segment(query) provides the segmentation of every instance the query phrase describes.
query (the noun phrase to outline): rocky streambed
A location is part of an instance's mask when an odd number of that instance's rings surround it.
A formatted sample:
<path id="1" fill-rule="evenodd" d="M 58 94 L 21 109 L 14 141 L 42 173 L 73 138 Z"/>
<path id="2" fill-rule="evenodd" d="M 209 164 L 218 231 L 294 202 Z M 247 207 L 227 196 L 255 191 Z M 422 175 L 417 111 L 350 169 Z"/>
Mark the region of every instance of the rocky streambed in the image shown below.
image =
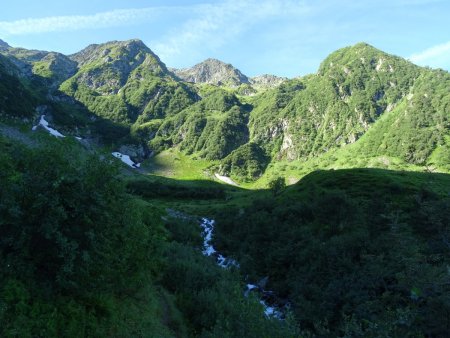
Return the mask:
<path id="1" fill-rule="evenodd" d="M 257 293 L 261 303 L 264 307 L 264 312 L 266 316 L 279 319 L 284 319 L 286 310 L 289 308 L 289 303 L 280 299 L 275 293 L 274 291 L 268 290 L 264 290 L 268 280 L 268 277 L 263 278 L 255 284 L 248 283 L 244 292 L 244 296 L 247 297 L 252 293 Z M 201 218 L 200 225 L 202 229 L 203 247 L 202 253 L 206 256 L 210 256 L 215 258 L 218 265 L 223 268 L 229 268 L 234 267 L 239 268 L 239 264 L 236 260 L 226 257 L 215 249 L 211 242 L 213 237 L 215 221 L 213 219 Z"/>

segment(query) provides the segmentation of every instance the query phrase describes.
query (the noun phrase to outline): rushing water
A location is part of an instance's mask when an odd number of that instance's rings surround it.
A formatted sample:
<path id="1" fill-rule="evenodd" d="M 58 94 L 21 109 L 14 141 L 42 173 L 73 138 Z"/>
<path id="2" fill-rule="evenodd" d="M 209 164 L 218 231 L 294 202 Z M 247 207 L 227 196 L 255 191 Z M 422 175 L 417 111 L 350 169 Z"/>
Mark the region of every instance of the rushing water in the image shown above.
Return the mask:
<path id="1" fill-rule="evenodd" d="M 215 221 L 212 219 L 202 218 L 200 225 L 202 229 L 203 245 L 202 253 L 206 256 L 210 256 L 215 257 L 217 264 L 223 268 L 235 267 L 239 268 L 239 263 L 235 260 L 224 256 L 215 249 L 211 242 L 212 242 Z M 273 291 L 264 290 L 263 287 L 253 284 L 247 284 L 243 295 L 246 297 L 252 292 L 258 292 L 260 296 L 260 302 L 264 307 L 264 312 L 267 317 L 272 317 L 280 319 L 284 318 L 284 314 L 281 309 L 276 306 L 276 304 L 272 304 L 274 299 L 275 299 Z"/>

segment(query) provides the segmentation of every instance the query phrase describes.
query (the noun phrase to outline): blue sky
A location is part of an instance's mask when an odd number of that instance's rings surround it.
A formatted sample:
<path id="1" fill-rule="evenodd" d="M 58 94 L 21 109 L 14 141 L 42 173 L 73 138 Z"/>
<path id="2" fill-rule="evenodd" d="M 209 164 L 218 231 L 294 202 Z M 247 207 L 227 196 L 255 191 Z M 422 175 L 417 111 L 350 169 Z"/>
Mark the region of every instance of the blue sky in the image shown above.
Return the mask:
<path id="1" fill-rule="evenodd" d="M 0 38 L 14 46 L 56 51 L 68 54 L 73 53 L 92 43 L 138 38 L 143 40 L 168 66 L 180 68 L 191 66 L 209 57 L 217 58 L 234 65 L 247 75 L 252 76 L 265 73 L 291 77 L 315 72 L 323 59 L 334 50 L 363 41 L 389 53 L 408 58 L 417 64 L 450 70 L 450 1 L 446 0 L 315 0 L 190 0 L 186 1 L 104 0 L 79 0 L 65 1 L 44 0 L 34 1 L 16 0 L 3 4 L 0 16 Z"/>

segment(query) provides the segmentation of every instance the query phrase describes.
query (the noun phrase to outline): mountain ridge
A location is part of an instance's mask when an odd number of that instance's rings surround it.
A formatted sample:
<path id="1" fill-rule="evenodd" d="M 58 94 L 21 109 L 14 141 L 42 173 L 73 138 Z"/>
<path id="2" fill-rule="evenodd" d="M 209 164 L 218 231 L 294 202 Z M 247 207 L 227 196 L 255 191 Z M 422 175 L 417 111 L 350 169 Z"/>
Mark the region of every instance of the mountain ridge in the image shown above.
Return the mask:
<path id="1" fill-rule="evenodd" d="M 134 39 L 91 45 L 68 57 L 55 53 L 10 48 L 6 55 L 30 67 L 35 76 L 52 79 L 53 88 L 60 87 L 51 95 L 59 100 L 73 99 L 98 118 L 113 122 L 108 138 L 116 143 L 136 144 L 154 154 L 177 147 L 187 154 L 216 161 L 218 170 L 224 175 L 231 175 L 235 180 L 257 180 L 270 164 L 282 161 L 305 161 L 356 143 L 385 113 L 399 110 L 405 103 L 414 104 L 406 98 L 414 91 L 415 81 L 425 74 L 433 79 L 439 72 L 419 67 L 401 58 L 385 53 L 366 43 L 360 43 L 334 51 L 321 63 L 317 73 L 294 79 L 283 79 L 269 75 L 250 79 L 231 65 L 215 59 L 208 59 L 185 71 L 185 81 L 180 81 L 180 71 L 169 69 L 141 40 Z M 437 132 L 419 130 L 419 124 L 409 119 L 409 125 L 414 135 L 422 135 L 420 141 L 431 140 L 428 145 L 422 145 L 421 156 L 405 155 L 413 144 L 405 139 L 406 147 L 379 145 L 378 150 L 369 152 L 374 156 L 394 155 L 411 164 L 425 165 L 430 159 L 435 149 L 443 144 L 448 129 L 436 126 Z M 421 123 L 439 123 L 434 110 L 431 114 L 420 116 Z M 259 85 L 267 87 L 260 93 L 253 88 Z M 444 113 L 441 125 L 447 125 L 448 119 Z M 433 97 L 440 94 L 428 91 Z M 444 94 L 439 100 L 447 100 Z M 186 79 L 198 83 L 188 83 Z M 241 98 L 250 94 L 248 99 Z"/>

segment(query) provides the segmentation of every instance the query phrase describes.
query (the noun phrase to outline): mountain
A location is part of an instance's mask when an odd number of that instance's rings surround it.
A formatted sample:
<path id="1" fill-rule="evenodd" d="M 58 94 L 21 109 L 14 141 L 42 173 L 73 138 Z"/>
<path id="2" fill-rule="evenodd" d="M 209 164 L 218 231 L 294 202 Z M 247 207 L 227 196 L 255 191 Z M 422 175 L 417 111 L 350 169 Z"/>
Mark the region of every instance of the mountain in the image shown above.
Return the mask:
<path id="1" fill-rule="evenodd" d="M 10 61 L 14 63 L 21 71 L 22 75 L 28 78 L 32 78 L 34 75 L 39 77 L 46 81 L 46 85 L 56 89 L 64 80 L 75 74 L 77 67 L 75 62 L 70 60 L 68 57 L 60 53 L 35 50 L 29 50 L 21 48 L 15 48 L 5 44 L 5 48 L 0 48 L 0 53 L 8 57 Z"/>
<path id="2" fill-rule="evenodd" d="M 122 42 L 115 41 L 99 45 L 92 45 L 69 57 L 78 64 L 78 70 L 76 74 L 68 79 L 61 85 L 60 90 L 66 94 L 75 98 L 98 116 L 122 124 L 129 126 L 137 120 L 142 124 L 156 118 L 160 118 L 177 113 L 197 100 L 196 93 L 187 85 L 177 82 L 168 71 L 166 67 L 152 51 L 139 40 L 131 40 Z"/>
<path id="3" fill-rule="evenodd" d="M 6 42 L 0 39 L 0 49 L 6 49 L 10 47 Z"/>
<path id="4" fill-rule="evenodd" d="M 403 59 L 383 52 L 365 43 L 343 48 L 329 55 L 321 64 L 316 74 L 290 80 L 268 75 L 249 79 L 233 66 L 214 59 L 209 59 L 189 69 L 172 72 L 142 41 L 135 39 L 92 45 L 68 57 L 57 53 L 27 50 L 9 47 L 2 52 L 21 74 L 32 81 L 31 91 L 40 90 L 41 104 L 53 106 L 58 121 L 70 120 L 70 129 L 80 120 L 84 126 L 94 120 L 97 127 L 91 129 L 108 143 L 119 145 L 134 145 L 146 149 L 142 157 L 174 148 L 194 157 L 215 161 L 216 170 L 237 180 L 254 181 L 263 175 L 271 163 L 312 163 L 321 157 L 328 164 L 333 153 L 346 149 L 345 157 L 366 158 L 364 166 L 372 162 L 400 162 L 407 167 L 432 165 L 442 171 L 446 166 L 445 161 L 448 151 L 448 116 L 445 112 L 447 101 L 448 73 L 419 67 Z M 238 98 L 244 93 L 254 95 L 245 100 Z M 197 86 L 203 82 L 221 86 Z M 266 88 L 259 94 L 254 88 Z"/>
<path id="5" fill-rule="evenodd" d="M 324 60 L 316 73 L 291 80 L 265 76 L 243 82 L 238 73 L 218 63 L 219 72 L 231 83 L 193 83 L 180 80 L 140 39 L 92 45 L 73 55 L 11 47 L 4 43 L 0 47 L 0 267 L 0 337 L 114 336 L 203 337 L 448 337 L 448 278 L 450 231 L 450 73 L 422 67 L 363 43 L 337 50 Z M 140 166 L 126 167 L 116 156 L 136 162 Z M 60 131 L 58 139 L 45 131 L 53 128 Z M 204 73 L 204 79 L 214 78 L 211 69 Z M 34 128 L 38 122 L 48 128 Z M 215 178 L 234 185 L 216 182 Z"/>
<path id="6" fill-rule="evenodd" d="M 190 68 L 182 69 L 171 68 L 170 69 L 176 76 L 185 81 L 195 83 L 204 83 L 227 87 L 236 88 L 240 87 L 237 92 L 243 95 L 250 95 L 255 94 L 257 90 L 264 90 L 276 87 L 288 79 L 272 75 L 266 74 L 250 78 L 245 75 L 238 69 L 229 64 L 228 64 L 216 59 L 210 58 Z"/>
<path id="7" fill-rule="evenodd" d="M 408 94 L 422 69 L 400 58 L 386 54 L 366 44 L 357 45 L 337 51 L 323 61 L 316 75 L 289 81 L 273 91 L 261 95 L 255 103 L 255 108 L 252 113 L 251 123 L 255 142 L 265 144 L 270 152 L 276 152 L 277 156 L 291 160 L 315 156 L 335 148 L 356 142 L 381 115 L 394 109 Z"/>
<path id="8" fill-rule="evenodd" d="M 446 166 L 440 158 L 448 153 L 447 139 L 449 134 L 449 118 L 444 109 L 450 97 L 444 89 L 448 87 L 448 73 L 419 67 L 403 59 L 383 52 L 365 43 L 361 43 L 334 52 L 322 62 L 317 74 L 282 82 L 278 87 L 255 96 L 250 102 L 249 114 L 237 115 L 242 127 L 235 129 L 236 135 L 246 135 L 247 143 L 235 142 L 232 147 L 213 156 L 207 153 L 218 146 L 203 147 L 203 136 L 209 135 L 210 127 L 206 128 L 199 115 L 190 115 L 189 119 L 177 119 L 178 128 L 167 129 L 165 123 L 148 146 L 158 150 L 179 145 L 181 150 L 188 149 L 188 153 L 195 153 L 202 149 L 197 156 L 224 160 L 217 165 L 220 172 L 237 180 L 255 180 L 264 172 L 269 163 L 284 161 L 301 163 L 330 154 L 354 144 L 353 153 L 358 152 L 357 158 L 369 157 L 376 161 L 385 161 L 382 156 L 390 156 L 403 162 L 405 166 L 427 165 L 431 162 L 438 163 L 441 170 Z M 388 124 L 384 122 L 388 115 L 392 120 L 398 117 L 396 124 Z M 375 135 L 376 142 L 364 141 L 370 135 Z M 425 91 L 425 83 L 436 83 Z M 429 100 L 428 106 L 415 101 Z M 217 145 L 230 144 L 223 140 Z M 371 149 L 367 153 L 359 149 Z M 222 139 L 220 133 L 216 140 Z M 367 159 L 365 166 L 372 160 Z"/>
<path id="9" fill-rule="evenodd" d="M 250 84 L 250 81 L 248 77 L 241 73 L 241 71 L 231 65 L 216 59 L 210 58 L 198 64 L 197 64 L 191 68 L 176 70 L 178 69 L 173 70 L 176 75 L 184 81 L 196 83 L 205 83 L 217 85 L 222 85 L 232 87 L 237 87 L 243 84 Z"/>

